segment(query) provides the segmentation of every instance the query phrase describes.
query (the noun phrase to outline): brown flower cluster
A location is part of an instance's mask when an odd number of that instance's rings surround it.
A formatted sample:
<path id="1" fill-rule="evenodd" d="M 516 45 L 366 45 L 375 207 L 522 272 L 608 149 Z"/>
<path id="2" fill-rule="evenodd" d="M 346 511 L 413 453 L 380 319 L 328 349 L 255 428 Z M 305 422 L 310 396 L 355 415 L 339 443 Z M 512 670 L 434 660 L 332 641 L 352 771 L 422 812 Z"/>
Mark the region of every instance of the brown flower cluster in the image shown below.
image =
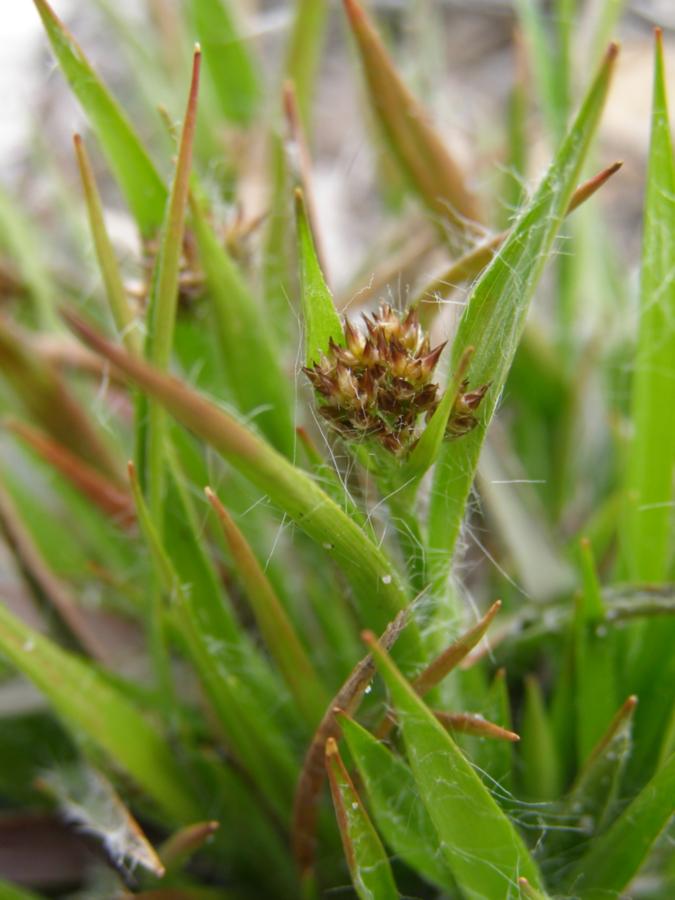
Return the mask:
<path id="1" fill-rule="evenodd" d="M 416 310 L 412 308 L 404 317 L 384 303 L 372 317 L 364 315 L 365 331 L 358 330 L 349 321 L 345 322 L 345 348 L 331 342 L 328 354 L 313 366 L 303 369 L 322 400 L 318 411 L 346 438 L 351 440 L 374 439 L 392 453 L 398 455 L 409 451 L 417 439 L 417 423 L 421 413 L 429 417 L 438 405 L 438 385 L 432 381 L 433 373 L 445 344 L 430 349 L 429 338 L 420 326 Z M 448 435 L 456 437 L 472 429 L 476 423 L 474 412 L 488 387 L 464 394 L 467 385 L 465 381 L 448 423 Z"/>

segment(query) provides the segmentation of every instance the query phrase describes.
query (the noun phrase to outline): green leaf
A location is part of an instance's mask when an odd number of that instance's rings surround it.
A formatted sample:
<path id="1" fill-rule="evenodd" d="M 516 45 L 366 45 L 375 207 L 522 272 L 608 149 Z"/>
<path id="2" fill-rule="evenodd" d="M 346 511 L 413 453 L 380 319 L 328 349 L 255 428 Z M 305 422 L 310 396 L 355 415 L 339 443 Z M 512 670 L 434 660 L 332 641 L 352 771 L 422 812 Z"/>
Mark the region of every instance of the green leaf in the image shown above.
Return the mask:
<path id="1" fill-rule="evenodd" d="M 311 122 L 311 109 L 316 77 L 316 73 L 324 32 L 324 28 L 328 7 L 326 0 L 296 0 L 293 26 L 289 40 L 285 69 L 286 76 L 294 85 L 305 129 L 309 130 Z"/>
<path id="2" fill-rule="evenodd" d="M 453 374 L 441 400 L 411 453 L 400 474 L 400 482 L 405 485 L 405 495 L 417 486 L 422 477 L 435 462 L 440 452 L 449 418 L 459 394 L 474 351 L 474 347 L 467 347 Z"/>
<path id="3" fill-rule="evenodd" d="M 616 658 L 622 647 L 617 641 L 615 632 L 608 629 L 606 623 L 606 614 L 589 542 L 582 539 L 580 549 L 583 593 L 577 597 L 574 621 L 574 661 L 576 728 L 579 764 L 583 763 L 613 719 L 618 702 L 616 667 Z"/>
<path id="4" fill-rule="evenodd" d="M 374 676 L 375 668 L 371 655 L 367 654 L 355 666 L 338 691 L 315 732 L 305 755 L 294 798 L 292 828 L 292 843 L 293 855 L 299 870 L 304 876 L 313 869 L 315 859 L 318 806 L 325 773 L 324 759 L 326 742 L 330 738 L 339 738 L 340 731 L 336 716 L 339 711 L 353 716 L 361 703 Z M 389 650 L 399 638 L 409 621 L 409 611 L 405 610 L 397 615 L 380 637 L 381 646 Z"/>
<path id="5" fill-rule="evenodd" d="M 510 796 L 513 787 L 514 745 L 510 741 L 494 740 L 486 740 L 476 743 L 471 752 L 472 761 L 480 771 L 487 773 L 491 786 L 498 785 L 498 797 L 506 798 Z M 498 669 L 480 707 L 481 716 L 508 730 L 512 729 L 511 708 L 505 669 Z"/>
<path id="6" fill-rule="evenodd" d="M 141 337 L 135 326 L 135 318 L 131 308 L 113 246 L 106 229 L 102 203 L 91 164 L 82 139 L 79 135 L 74 135 L 75 151 L 85 196 L 90 226 L 97 258 L 103 279 L 109 306 L 116 326 L 129 352 L 141 354 Z"/>
<path id="7" fill-rule="evenodd" d="M 536 887 L 540 882 L 537 868 L 524 843 L 509 820 L 496 803 L 465 756 L 372 636 L 367 640 L 379 671 L 386 683 L 399 719 L 405 750 L 420 794 L 438 833 L 442 851 L 464 896 L 478 900 L 488 897 L 502 897 L 518 876 L 524 875 Z"/>
<path id="8" fill-rule="evenodd" d="M 255 113 L 260 97 L 260 85 L 255 66 L 248 49 L 248 44 L 239 34 L 234 17 L 227 0 L 191 0 L 189 6 L 199 41 L 203 50 L 205 66 L 220 106 L 220 111 L 225 119 L 241 124 L 249 124 Z"/>
<path id="9" fill-rule="evenodd" d="M 449 869 L 437 851 L 438 835 L 431 819 L 419 796 L 417 786 L 410 768 L 367 731 L 345 715 L 338 715 L 338 721 L 351 756 L 354 760 L 368 797 L 371 810 L 378 828 L 393 851 L 424 878 L 442 888 L 453 891 L 456 885 Z"/>
<path id="10" fill-rule="evenodd" d="M 548 34 L 541 7 L 535 0 L 517 0 L 516 7 L 521 26 L 528 43 L 534 76 L 533 81 L 540 95 L 540 101 L 546 122 L 551 133 L 556 139 L 560 139 L 564 133 L 567 111 L 567 86 L 568 66 L 563 64 L 569 60 L 561 60 L 558 51 L 563 47 L 555 47 L 552 36 Z"/>
<path id="11" fill-rule="evenodd" d="M 356 893 L 361 900 L 398 900 L 400 895 L 396 887 L 386 853 L 341 759 L 336 742 L 330 737 L 326 744 L 326 766 L 338 824 L 348 865 Z"/>
<path id="12" fill-rule="evenodd" d="M 330 699 L 279 598 L 248 543 L 231 516 L 210 488 L 206 488 L 206 494 L 220 521 L 234 561 L 256 620 L 260 633 L 294 697 L 298 707 L 312 726 L 316 727 L 324 713 Z"/>
<path id="13" fill-rule="evenodd" d="M 497 253 L 511 232 L 507 229 L 491 236 L 473 247 L 438 274 L 419 291 L 410 305 L 418 308 L 422 324 L 427 328 L 441 307 L 441 301 L 458 285 L 463 282 L 469 282 L 477 277 Z M 578 186 L 574 192 L 566 210 L 566 215 L 570 215 L 576 209 L 583 204 L 623 167 L 621 162 L 615 162 Z M 560 369 L 560 363 L 556 360 L 543 359 L 540 352 L 543 348 L 541 337 L 529 323 L 523 337 L 522 350 L 526 349 L 526 342 L 532 342 L 531 351 L 551 368 Z M 558 373 L 551 372 L 546 375 L 553 376 Z"/>
<path id="14" fill-rule="evenodd" d="M 57 712 L 74 731 L 102 750 L 155 800 L 156 804 L 174 821 L 181 822 L 199 819 L 200 813 L 186 784 L 184 776 L 163 736 L 130 704 L 128 700 L 97 673 L 95 669 L 79 658 L 63 650 L 46 638 L 25 625 L 0 604 L 0 648 L 16 668 L 34 683 L 46 696 Z"/>
<path id="15" fill-rule="evenodd" d="M 197 47 L 194 53 L 192 75 L 175 172 L 161 235 L 161 243 L 153 274 L 147 318 L 148 328 L 145 345 L 145 355 L 159 369 L 166 370 L 169 366 L 172 351 L 179 286 L 180 267 L 183 249 L 186 207 L 189 190 L 201 65 L 201 51 Z M 150 402 L 147 429 L 143 427 L 139 432 L 141 443 L 138 457 L 147 465 L 144 480 L 149 492 L 149 506 L 162 534 L 164 524 L 161 517 L 163 505 L 164 489 L 166 429 L 165 412 L 158 404 Z"/>
<path id="16" fill-rule="evenodd" d="M 327 354 L 331 340 L 340 346 L 344 346 L 345 342 L 343 327 L 333 301 L 332 295 L 325 281 L 318 259 L 302 193 L 298 188 L 295 193 L 296 223 L 300 264 L 300 283 L 305 331 L 305 354 L 307 367 L 318 363 L 322 355 Z"/>
<path id="17" fill-rule="evenodd" d="M 610 81 L 617 49 L 612 47 L 589 91 L 577 118 L 541 185 L 513 228 L 499 253 L 492 261 L 473 290 L 464 311 L 452 349 L 452 366 L 456 367 L 468 345 L 476 348 L 472 363 L 472 388 L 490 383 L 490 387 L 479 409 L 479 422 L 475 430 L 444 446 L 436 466 L 429 517 L 430 566 L 434 588 L 439 591 L 443 590 L 469 492 L 488 425 L 507 377 L 522 334 L 529 303 L 569 201 L 582 164 L 598 123 Z"/>
<path id="18" fill-rule="evenodd" d="M 26 284 L 31 299 L 35 307 L 37 321 L 43 327 L 58 328 L 55 306 L 54 288 L 49 274 L 46 270 L 37 243 L 37 236 L 34 232 L 33 224 L 20 206 L 4 189 L 0 189 L 0 238 L 4 249 L 8 250 L 19 275 Z"/>
<path id="19" fill-rule="evenodd" d="M 192 202 L 192 222 L 208 287 L 208 294 L 213 306 L 224 366 L 237 404 L 242 413 L 256 416 L 254 420 L 261 431 L 276 448 L 290 458 L 293 454 L 295 439 L 291 412 L 292 406 L 285 374 L 282 370 L 271 336 L 269 323 L 258 307 L 241 273 L 226 251 L 198 204 Z"/>
<path id="20" fill-rule="evenodd" d="M 632 722 L 637 699 L 631 695 L 617 712 L 607 730 L 584 763 L 575 781 L 560 807 L 556 812 L 558 821 L 563 821 L 570 826 L 563 829 L 552 829 L 544 834 L 543 853 L 556 864 L 559 858 L 569 861 L 569 849 L 576 846 L 576 856 L 583 852 L 590 837 L 600 834 L 615 816 L 621 782 L 632 747 Z"/>
<path id="21" fill-rule="evenodd" d="M 646 187 L 640 293 L 640 314 L 637 346 L 633 372 L 631 411 L 633 434 L 630 444 L 625 479 L 628 502 L 621 530 L 622 561 L 628 577 L 635 581 L 665 581 L 672 556 L 672 526 L 673 468 L 675 464 L 675 420 L 672 407 L 675 378 L 675 231 L 672 226 L 675 216 L 675 165 L 668 114 L 662 41 L 659 31 L 656 42 L 650 151 Z"/>
<path id="22" fill-rule="evenodd" d="M 111 361 L 144 391 L 162 403 L 175 418 L 210 444 L 248 479 L 261 490 L 329 554 L 341 567 L 353 586 L 362 621 L 383 629 L 389 620 L 407 605 L 408 599 L 400 578 L 385 555 L 306 473 L 297 468 L 234 418 L 180 382 L 130 356 L 71 314 L 65 314 L 69 323 L 85 342 Z M 416 656 L 420 657 L 419 634 L 412 622 L 402 640 L 406 645 L 412 639 Z"/>
<path id="23" fill-rule="evenodd" d="M 224 619 L 228 624 L 228 631 L 224 633 L 213 626 L 214 614 L 202 597 L 189 595 L 159 535 L 130 466 L 130 474 L 141 528 L 148 545 L 158 577 L 165 593 L 174 599 L 172 613 L 186 650 L 199 674 L 209 699 L 235 754 L 280 815 L 287 809 L 295 773 L 288 749 L 273 728 L 271 719 L 256 693 L 259 682 L 260 662 L 244 634 L 238 630 L 229 610 L 224 606 Z M 269 695 L 268 704 L 274 701 Z"/>
<path id="24" fill-rule="evenodd" d="M 95 132 L 141 232 L 146 237 L 152 237 L 161 226 L 168 194 L 166 188 L 134 130 L 122 110 L 93 69 L 72 35 L 58 18 L 45 0 L 34 0 L 56 57 L 71 88 L 81 104 Z"/>
<path id="25" fill-rule="evenodd" d="M 605 833 L 592 842 L 589 850 L 578 862 L 566 879 L 567 884 L 581 900 L 600 900 L 623 891 L 645 862 L 651 846 L 675 813 L 675 754 L 673 754 L 634 799 L 630 802 L 621 815 Z"/>
<path id="26" fill-rule="evenodd" d="M 602 597 L 601 590 L 591 543 L 587 538 L 582 538 L 579 543 L 579 555 L 583 586 L 584 606 L 584 617 L 587 622 L 596 623 L 603 620 L 606 615 L 605 605 Z"/>
<path id="27" fill-rule="evenodd" d="M 80 399 L 72 392 L 55 366 L 41 357 L 27 335 L 3 319 L 0 323 L 0 370 L 32 418 L 38 423 L 56 440 L 95 468 L 111 478 L 116 485 L 122 483 L 117 461 L 94 422 L 84 411 Z"/>
<path id="28" fill-rule="evenodd" d="M 507 155 L 504 167 L 503 184 L 501 191 L 500 227 L 506 228 L 524 201 L 524 190 L 529 152 L 528 122 L 529 80 L 525 50 L 520 32 L 516 31 L 514 35 L 514 80 L 508 96 L 505 127 L 507 140 Z"/>
<path id="29" fill-rule="evenodd" d="M 12 884 L 0 878 L 0 896 L 2 896 L 3 900 L 40 900 L 38 895 L 24 888 L 20 888 L 18 885 Z"/>
<path id="30" fill-rule="evenodd" d="M 522 769 L 522 778 L 523 788 L 528 798 L 538 801 L 556 800 L 560 795 L 562 786 L 558 751 L 552 729 L 552 724 L 546 709 L 538 681 L 530 676 L 526 681 L 525 702 L 522 726 L 520 730 L 522 738 L 520 746 L 523 764 Z"/>

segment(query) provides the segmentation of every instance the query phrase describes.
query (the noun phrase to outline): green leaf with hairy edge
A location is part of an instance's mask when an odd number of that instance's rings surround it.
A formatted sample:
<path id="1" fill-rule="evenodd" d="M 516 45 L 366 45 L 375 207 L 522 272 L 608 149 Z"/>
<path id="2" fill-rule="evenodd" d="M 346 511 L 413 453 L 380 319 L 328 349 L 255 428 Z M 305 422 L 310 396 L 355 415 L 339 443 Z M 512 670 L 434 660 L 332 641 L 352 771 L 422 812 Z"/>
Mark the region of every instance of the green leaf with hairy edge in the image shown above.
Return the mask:
<path id="1" fill-rule="evenodd" d="M 172 820 L 180 822 L 199 819 L 200 812 L 186 784 L 184 776 L 163 736 L 115 689 L 83 660 L 61 649 L 51 641 L 24 624 L 0 604 L 0 649 L 18 670 L 33 682 L 47 697 L 58 713 L 77 735 L 81 733 L 93 744 L 101 749 L 139 785 Z"/>
<path id="2" fill-rule="evenodd" d="M 62 70 L 85 112 L 95 132 L 141 232 L 146 237 L 152 237 L 162 224 L 168 191 L 130 123 L 116 101 L 92 68 L 83 52 L 69 31 L 57 17 L 46 0 L 34 0 L 56 57 Z"/>
<path id="3" fill-rule="evenodd" d="M 530 800 L 545 801 L 557 799 L 560 795 L 562 785 L 558 752 L 553 735 L 552 724 L 547 712 L 539 683 L 534 677 L 527 677 L 525 684 L 525 701 L 521 734 L 521 755 L 523 762 L 521 775 L 523 790 Z"/>
<path id="4" fill-rule="evenodd" d="M 284 815 L 290 802 L 296 771 L 289 751 L 280 735 L 276 733 L 267 710 L 254 693 L 260 664 L 257 654 L 243 633 L 238 631 L 234 622 L 227 638 L 210 628 L 210 622 L 204 616 L 204 603 L 187 592 L 157 530 L 133 474 L 131 480 L 140 524 L 151 553 L 155 570 L 166 593 L 174 599 L 172 614 L 187 652 L 198 672 L 210 701 L 234 752 L 279 815 Z M 275 702 L 275 698 L 268 696 L 268 704 Z"/>
<path id="5" fill-rule="evenodd" d="M 352 584 L 361 621 L 384 629 L 389 621 L 408 604 L 408 597 L 399 575 L 385 555 L 306 473 L 296 467 L 233 417 L 176 379 L 156 370 L 105 339 L 84 322 L 66 313 L 70 325 L 87 344 L 112 362 L 133 382 L 164 405 L 175 418 L 203 439 L 250 481 L 269 496 L 271 500 L 334 558 Z M 398 644 L 410 652 L 410 663 L 422 661 L 419 631 L 412 621 Z"/>
<path id="6" fill-rule="evenodd" d="M 675 214 L 675 162 L 669 124 L 666 78 L 661 31 L 656 32 L 650 149 L 645 200 L 640 295 L 640 316 L 632 385 L 631 412 L 633 431 L 624 478 L 626 504 L 620 527 L 621 573 L 636 581 L 658 582 L 667 579 L 673 559 L 673 476 L 675 461 L 675 423 L 671 408 L 675 379 L 675 236 L 672 225 Z M 630 687 L 642 700 L 636 714 L 635 749 L 628 769 L 641 782 L 663 755 L 664 725 L 675 711 L 675 656 L 671 653 L 675 634 L 674 623 L 649 622 L 641 635 L 640 651 L 633 663 Z"/>
<path id="7" fill-rule="evenodd" d="M 295 439 L 292 418 L 292 404 L 286 376 L 282 369 L 272 341 L 268 323 L 260 310 L 240 271 L 216 236 L 199 205 L 192 202 L 192 221 L 222 349 L 223 362 L 234 395 L 241 413 L 252 415 L 256 425 L 277 450 L 292 458 Z"/>
<path id="8" fill-rule="evenodd" d="M 672 553 L 672 521 L 673 475 L 675 460 L 675 417 L 672 412 L 675 392 L 675 230 L 675 161 L 669 124 L 662 42 L 660 36 L 656 44 L 651 135 L 645 202 L 641 276 L 639 332 L 633 374 L 631 414 L 634 432 L 630 444 L 625 479 L 628 503 L 621 531 L 621 544 L 624 568 L 629 578 L 635 581 L 661 581 L 666 578 Z"/>
<path id="9" fill-rule="evenodd" d="M 429 521 L 430 566 L 433 588 L 440 593 L 444 588 L 456 541 L 487 428 L 504 385 L 523 330 L 529 303 L 573 191 L 580 169 L 597 126 L 609 85 L 617 48 L 611 47 L 575 121 L 538 190 L 512 229 L 501 250 L 494 258 L 473 289 L 464 311 L 452 349 L 452 365 L 456 367 L 468 345 L 476 348 L 471 367 L 471 389 L 489 383 L 490 387 L 478 411 L 478 425 L 473 431 L 444 446 L 437 464 L 432 488 Z"/>
<path id="10" fill-rule="evenodd" d="M 420 795 L 438 832 L 441 848 L 463 895 L 474 900 L 504 896 L 519 875 L 525 876 L 535 886 L 539 885 L 540 877 L 533 859 L 513 825 L 500 808 L 460 749 L 398 670 L 394 663 L 371 636 L 368 643 L 377 667 L 387 686 L 398 716 L 405 749 Z"/>
<path id="11" fill-rule="evenodd" d="M 300 265 L 300 286 L 302 301 L 305 332 L 305 349 L 306 365 L 311 366 L 328 352 L 331 339 L 339 346 L 344 346 L 345 342 L 343 327 L 334 304 L 333 298 L 320 267 L 301 189 L 296 189 L 295 197 L 296 224 Z"/>
<path id="12" fill-rule="evenodd" d="M 189 6 L 199 41 L 202 47 L 205 65 L 222 113 L 225 119 L 242 124 L 249 123 L 255 113 L 260 97 L 260 86 L 258 76 L 246 42 L 239 33 L 227 0 L 191 0 Z"/>
<path id="13" fill-rule="evenodd" d="M 326 744 L 326 765 L 336 816 L 346 858 L 356 893 L 361 900 L 398 900 L 400 895 L 396 887 L 385 850 L 342 761 L 335 740 L 330 737 Z"/>
<path id="14" fill-rule="evenodd" d="M 378 828 L 387 843 L 396 854 L 424 878 L 442 888 L 452 891 L 456 888 L 451 872 L 437 851 L 438 835 L 425 806 L 421 801 L 413 774 L 401 758 L 393 754 L 369 732 L 345 715 L 339 715 L 338 720 L 344 737 L 368 797 L 371 810 Z"/>
<path id="15" fill-rule="evenodd" d="M 673 754 L 634 799 L 629 804 L 612 826 L 592 843 L 589 850 L 578 862 L 566 878 L 566 885 L 582 900 L 604 900 L 609 896 L 618 895 L 630 882 L 645 861 L 652 844 L 667 825 L 675 812 L 675 754 Z"/>

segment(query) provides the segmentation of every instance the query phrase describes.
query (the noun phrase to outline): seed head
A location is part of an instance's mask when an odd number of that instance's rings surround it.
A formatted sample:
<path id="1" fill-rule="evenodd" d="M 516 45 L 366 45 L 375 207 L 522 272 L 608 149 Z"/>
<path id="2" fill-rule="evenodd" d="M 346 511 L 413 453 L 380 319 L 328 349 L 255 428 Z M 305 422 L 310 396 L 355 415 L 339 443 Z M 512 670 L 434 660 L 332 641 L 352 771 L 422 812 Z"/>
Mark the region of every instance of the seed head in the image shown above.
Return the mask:
<path id="1" fill-rule="evenodd" d="M 446 343 L 431 349 L 428 335 L 423 332 L 415 309 L 409 310 L 404 316 L 384 303 L 373 316 L 363 315 L 364 329 L 360 329 L 346 319 L 344 328 L 345 346 L 341 347 L 331 340 L 327 354 L 305 372 L 321 399 L 319 411 L 343 437 L 352 440 L 372 439 L 395 455 L 402 455 L 410 450 L 418 438 L 417 425 L 421 415 L 431 416 L 438 405 L 438 386 L 431 378 Z M 450 437 L 461 436 L 476 425 L 474 413 L 488 387 L 464 394 L 469 383 L 465 382 L 450 417 L 447 433 Z"/>

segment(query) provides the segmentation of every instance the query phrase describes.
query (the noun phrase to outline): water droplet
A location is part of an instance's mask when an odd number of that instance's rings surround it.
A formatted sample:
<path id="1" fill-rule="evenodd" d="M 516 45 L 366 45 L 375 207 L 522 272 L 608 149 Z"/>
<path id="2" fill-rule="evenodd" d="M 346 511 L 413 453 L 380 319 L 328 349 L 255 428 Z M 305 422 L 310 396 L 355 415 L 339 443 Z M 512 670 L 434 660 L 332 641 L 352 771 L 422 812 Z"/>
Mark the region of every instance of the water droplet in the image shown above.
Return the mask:
<path id="1" fill-rule="evenodd" d="M 357 810 L 358 808 L 358 804 L 357 802 L 353 802 L 351 805 L 353 810 Z"/>
<path id="2" fill-rule="evenodd" d="M 23 650 L 27 652 L 33 651 L 35 647 L 35 641 L 31 638 L 27 638 L 23 645 Z"/>
<path id="3" fill-rule="evenodd" d="M 381 581 L 386 585 L 387 585 L 391 584 L 392 580 L 392 576 L 390 575 L 383 575 Z"/>
<path id="4" fill-rule="evenodd" d="M 604 626 L 598 626 L 595 631 L 596 636 L 600 638 L 606 637 L 607 633 L 607 628 Z"/>
<path id="5" fill-rule="evenodd" d="M 328 550 L 332 550 L 334 546 L 332 543 L 328 542 L 324 542 L 322 546 L 323 546 L 324 549 Z"/>
<path id="6" fill-rule="evenodd" d="M 365 689 L 365 694 L 370 694 L 372 691 L 372 684 L 368 684 Z"/>

